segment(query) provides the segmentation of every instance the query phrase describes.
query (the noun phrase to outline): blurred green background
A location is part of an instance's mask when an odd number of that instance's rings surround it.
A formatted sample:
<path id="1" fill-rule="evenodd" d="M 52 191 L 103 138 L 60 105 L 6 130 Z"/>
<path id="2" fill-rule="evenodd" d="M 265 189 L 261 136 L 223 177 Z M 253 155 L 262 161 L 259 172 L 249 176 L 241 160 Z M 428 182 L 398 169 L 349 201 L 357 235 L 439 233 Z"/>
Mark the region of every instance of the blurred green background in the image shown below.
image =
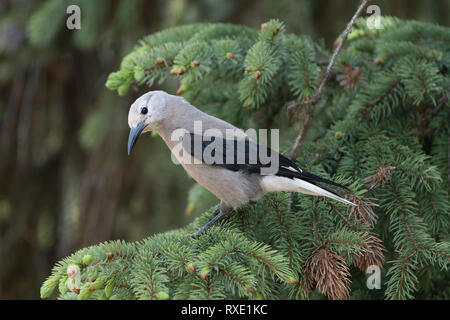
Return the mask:
<path id="1" fill-rule="evenodd" d="M 173 26 L 196 22 L 231 22 L 257 28 L 272 17 L 285 21 L 288 32 L 309 34 L 316 39 L 323 39 L 328 49 L 353 14 L 359 1 L 345 0 L 160 0 L 146 1 L 140 0 L 116 1 L 110 0 L 49 1 L 0 0 L 0 299 L 38 299 L 40 285 L 56 261 L 80 248 L 110 239 L 133 241 L 187 224 L 194 217 L 185 215 L 189 188 L 194 184 L 181 167 L 172 164 L 169 152 L 160 138 L 145 134 L 130 158 L 126 152 L 128 130 L 127 117 L 129 105 L 145 91 L 137 88 L 123 98 L 103 86 L 109 73 L 118 69 L 121 59 L 145 35 Z M 449 0 L 396 1 L 371 1 L 382 9 L 380 14 L 433 22 L 449 26 Z M 81 30 L 67 30 L 66 25 L 66 7 L 76 3 L 81 9 Z M 165 89 L 173 94 L 176 87 L 169 85 Z"/>

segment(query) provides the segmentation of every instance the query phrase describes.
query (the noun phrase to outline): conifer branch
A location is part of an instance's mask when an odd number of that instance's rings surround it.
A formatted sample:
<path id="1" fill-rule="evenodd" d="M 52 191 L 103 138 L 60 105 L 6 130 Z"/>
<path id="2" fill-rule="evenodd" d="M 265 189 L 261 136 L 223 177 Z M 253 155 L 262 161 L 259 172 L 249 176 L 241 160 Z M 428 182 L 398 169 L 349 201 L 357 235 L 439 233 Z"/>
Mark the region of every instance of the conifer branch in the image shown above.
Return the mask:
<path id="1" fill-rule="evenodd" d="M 381 16 L 384 30 L 372 30 L 361 20 L 351 36 L 348 26 L 331 61 L 322 65 L 313 59 L 322 49 L 308 37 L 284 34 L 284 24 L 276 19 L 264 23 L 259 30 L 225 24 L 195 24 L 168 29 L 149 36 L 123 59 L 119 71 L 109 75 L 107 86 L 123 96 L 132 85 L 150 87 L 154 83 L 177 79 L 181 83 L 179 94 L 202 110 L 242 127 L 270 127 L 279 105 L 295 97 L 310 109 L 299 146 L 314 117 L 314 108 L 324 96 L 335 121 L 329 119 L 318 129 L 326 131 L 319 140 L 303 146 L 301 162 L 318 175 L 332 175 L 332 180 L 349 186 L 353 193 L 347 199 L 359 205 L 344 211 L 344 204 L 301 194 L 288 198 L 280 193 L 265 197 L 194 240 L 185 236 L 210 219 L 213 209 L 203 210 L 210 205 L 202 197 L 206 190 L 190 193 L 188 204 L 197 206 L 196 219 L 186 227 L 157 234 L 137 243 L 109 242 L 82 249 L 58 263 L 40 291 L 44 299 L 58 289 L 60 299 L 304 299 L 317 297 L 307 293 L 314 288 L 333 299 L 367 299 L 375 297 L 366 290 L 363 272 L 353 273 L 353 265 L 364 271 L 372 264 L 386 268 L 387 283 L 382 288 L 386 298 L 412 299 L 419 288 L 423 297 L 434 298 L 435 294 L 423 285 L 417 276 L 423 273 L 431 279 L 448 268 L 450 252 L 448 238 L 450 203 L 444 178 L 448 173 L 448 101 L 447 86 L 449 74 L 444 67 L 449 50 L 444 39 L 450 39 L 450 29 L 426 23 Z M 328 81 L 338 54 L 342 65 L 352 65 L 346 72 L 357 70 L 368 83 L 362 87 L 360 80 L 338 78 L 338 82 Z M 80 271 L 80 284 L 70 282 L 73 268 Z M 412 130 L 434 132 L 423 139 L 411 134 Z M 424 113 L 430 114 L 425 121 L 417 123 L 411 119 L 420 119 Z M 339 94 L 324 94 L 333 87 Z M 427 52 L 432 59 L 424 59 L 422 52 Z M 346 34 L 351 38 L 343 49 Z M 355 85 L 351 94 L 346 85 Z M 368 1 L 363 1 L 359 14 Z"/>

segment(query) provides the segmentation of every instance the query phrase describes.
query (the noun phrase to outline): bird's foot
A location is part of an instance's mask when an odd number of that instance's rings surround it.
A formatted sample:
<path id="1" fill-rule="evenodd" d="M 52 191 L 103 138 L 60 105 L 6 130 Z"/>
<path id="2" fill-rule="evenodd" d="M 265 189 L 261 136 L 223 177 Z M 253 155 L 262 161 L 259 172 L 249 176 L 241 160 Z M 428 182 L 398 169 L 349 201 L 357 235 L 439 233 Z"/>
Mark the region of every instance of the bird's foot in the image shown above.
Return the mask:
<path id="1" fill-rule="evenodd" d="M 188 235 L 189 237 L 194 238 L 208 230 L 213 224 L 222 218 L 222 217 L 227 216 L 227 212 L 224 211 L 220 209 L 220 203 L 216 208 L 215 212 L 219 212 L 213 218 L 204 225 L 197 231 L 193 233 Z"/>

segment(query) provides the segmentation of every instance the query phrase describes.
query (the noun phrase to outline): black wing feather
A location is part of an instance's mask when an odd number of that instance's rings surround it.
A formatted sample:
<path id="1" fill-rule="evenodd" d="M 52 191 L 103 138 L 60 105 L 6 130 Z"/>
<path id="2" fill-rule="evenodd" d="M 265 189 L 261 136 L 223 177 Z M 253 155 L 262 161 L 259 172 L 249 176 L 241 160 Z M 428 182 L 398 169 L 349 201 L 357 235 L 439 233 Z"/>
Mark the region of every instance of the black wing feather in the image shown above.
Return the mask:
<path id="1" fill-rule="evenodd" d="M 193 156 L 210 165 L 219 166 L 234 171 L 240 170 L 245 172 L 261 174 L 261 169 L 270 167 L 270 163 L 263 163 L 260 158 L 260 150 L 269 158 L 274 151 L 266 146 L 258 144 L 248 139 L 245 142 L 244 157 L 238 160 L 237 149 L 237 141 L 224 139 L 217 137 L 207 137 L 211 141 L 200 139 L 202 138 L 189 132 L 190 144 L 183 144 L 184 149 Z M 298 178 L 304 180 L 320 187 L 341 197 L 343 196 L 334 190 L 320 184 L 323 183 L 331 185 L 341 188 L 347 189 L 345 186 L 310 173 L 303 170 L 293 161 L 278 153 L 279 161 L 279 166 L 276 175 L 291 178 Z M 212 149 L 211 156 L 217 158 L 222 161 L 207 163 L 204 159 L 204 149 L 217 139 L 222 139 L 223 150 L 221 154 L 215 154 L 216 150 Z M 234 156 L 232 163 L 227 163 L 226 154 L 232 147 Z M 250 149 L 257 150 L 257 156 L 256 161 L 250 161 Z M 194 142 L 195 138 L 202 142 L 201 148 L 195 148 Z M 295 170 L 288 169 L 290 167 Z"/>

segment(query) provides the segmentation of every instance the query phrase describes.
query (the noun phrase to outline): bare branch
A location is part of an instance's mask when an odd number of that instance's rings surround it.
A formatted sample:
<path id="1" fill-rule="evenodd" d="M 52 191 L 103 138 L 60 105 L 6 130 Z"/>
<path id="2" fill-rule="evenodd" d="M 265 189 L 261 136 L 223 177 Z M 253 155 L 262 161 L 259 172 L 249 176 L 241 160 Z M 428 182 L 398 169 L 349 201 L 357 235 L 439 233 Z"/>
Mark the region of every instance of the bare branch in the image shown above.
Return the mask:
<path id="1" fill-rule="evenodd" d="M 342 47 L 348 36 L 351 31 L 352 27 L 356 20 L 359 16 L 364 8 L 371 0 L 363 0 L 348 24 L 347 25 L 337 46 L 326 69 L 325 74 L 315 94 L 311 99 L 297 102 L 292 104 L 287 108 L 290 110 L 306 105 L 309 106 L 301 129 L 294 142 L 290 148 L 287 152 L 287 156 L 291 158 L 295 158 L 302 141 L 303 141 L 306 133 L 310 126 L 311 121 L 314 116 L 314 110 L 315 106 L 320 100 L 324 89 L 326 84 L 330 77 L 333 66 L 337 57 L 340 52 Z"/>

